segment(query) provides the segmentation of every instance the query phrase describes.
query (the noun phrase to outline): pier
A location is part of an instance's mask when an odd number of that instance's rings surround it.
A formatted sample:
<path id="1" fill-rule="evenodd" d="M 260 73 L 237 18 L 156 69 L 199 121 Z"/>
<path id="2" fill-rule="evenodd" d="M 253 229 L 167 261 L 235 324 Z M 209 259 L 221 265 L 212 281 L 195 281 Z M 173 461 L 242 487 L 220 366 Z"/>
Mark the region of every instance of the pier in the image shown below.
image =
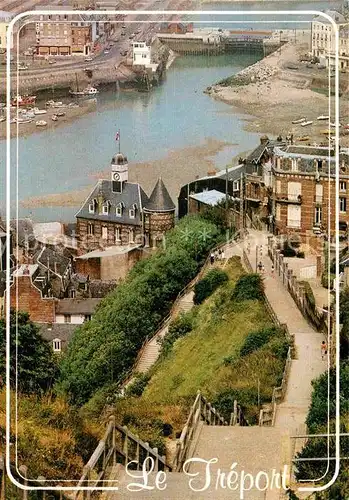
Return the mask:
<path id="1" fill-rule="evenodd" d="M 190 32 L 180 33 L 175 33 L 161 32 L 157 34 L 157 38 L 175 52 L 179 54 L 185 55 L 189 54 L 193 55 L 230 53 L 245 52 L 255 52 L 260 53 L 266 56 L 278 49 L 285 43 L 289 41 L 295 32 L 273 31 L 237 30 L 224 30 L 217 28 L 207 28 L 203 29 L 194 29 Z"/>

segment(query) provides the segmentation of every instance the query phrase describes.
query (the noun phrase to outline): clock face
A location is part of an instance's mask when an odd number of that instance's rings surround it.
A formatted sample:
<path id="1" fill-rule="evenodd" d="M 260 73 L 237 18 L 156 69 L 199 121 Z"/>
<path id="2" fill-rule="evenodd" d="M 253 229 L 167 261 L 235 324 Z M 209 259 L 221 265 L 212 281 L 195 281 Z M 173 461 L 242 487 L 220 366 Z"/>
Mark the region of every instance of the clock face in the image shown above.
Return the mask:
<path id="1" fill-rule="evenodd" d="M 113 175 L 113 180 L 115 181 L 119 181 L 120 179 L 120 174 L 116 172 L 114 172 Z"/>

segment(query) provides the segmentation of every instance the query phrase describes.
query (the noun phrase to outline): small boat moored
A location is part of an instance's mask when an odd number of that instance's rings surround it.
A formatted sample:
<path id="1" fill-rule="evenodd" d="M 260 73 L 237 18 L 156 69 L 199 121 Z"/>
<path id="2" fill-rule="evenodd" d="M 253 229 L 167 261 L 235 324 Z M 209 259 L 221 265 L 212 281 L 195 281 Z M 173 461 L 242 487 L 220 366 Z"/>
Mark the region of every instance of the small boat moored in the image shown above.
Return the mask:
<path id="1" fill-rule="evenodd" d="M 43 127 L 47 125 L 47 122 L 44 120 L 39 120 L 36 122 L 36 126 L 39 127 Z"/>
<path id="2" fill-rule="evenodd" d="M 34 109 L 34 114 L 37 115 L 46 114 L 47 112 L 47 110 L 37 108 L 36 106 Z"/>
<path id="3" fill-rule="evenodd" d="M 297 119 L 292 121 L 292 124 L 300 124 L 304 122 L 306 122 L 306 118 L 304 116 L 303 118 Z"/>
<path id="4" fill-rule="evenodd" d="M 53 114 L 51 118 L 52 120 L 53 121 L 58 121 L 58 116 L 54 114 L 54 116 Z"/>
<path id="5" fill-rule="evenodd" d="M 57 117 L 61 117 L 65 116 L 65 112 L 63 111 L 58 111 L 56 114 Z"/>
<path id="6" fill-rule="evenodd" d="M 302 122 L 301 125 L 303 127 L 313 124 L 313 121 L 304 121 L 306 122 Z"/>
<path id="7" fill-rule="evenodd" d="M 300 136 L 302 137 L 298 137 L 297 140 L 300 141 L 308 141 L 310 140 L 310 136 Z"/>
<path id="8" fill-rule="evenodd" d="M 329 116 L 327 115 L 321 115 L 317 117 L 317 120 L 328 120 L 329 118 Z"/>

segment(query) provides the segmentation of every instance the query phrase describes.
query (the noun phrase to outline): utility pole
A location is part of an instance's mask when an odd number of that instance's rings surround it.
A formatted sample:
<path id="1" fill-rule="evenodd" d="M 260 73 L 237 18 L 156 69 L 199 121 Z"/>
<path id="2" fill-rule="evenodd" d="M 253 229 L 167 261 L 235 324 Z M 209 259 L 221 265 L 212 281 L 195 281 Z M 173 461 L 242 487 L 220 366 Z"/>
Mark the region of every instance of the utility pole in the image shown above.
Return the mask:
<path id="1" fill-rule="evenodd" d="M 245 174 L 241 173 L 240 180 L 240 231 L 243 231 L 244 227 L 244 175 Z"/>
<path id="2" fill-rule="evenodd" d="M 226 173 L 225 192 L 225 215 L 227 230 L 231 229 L 230 228 L 230 217 L 228 211 L 229 207 L 228 192 L 228 165 L 226 165 Z M 230 237 L 230 231 L 229 233 L 229 239 Z"/>
<path id="3" fill-rule="evenodd" d="M 256 258 L 255 271 L 257 274 L 258 270 L 258 255 L 259 245 L 256 245 Z"/>

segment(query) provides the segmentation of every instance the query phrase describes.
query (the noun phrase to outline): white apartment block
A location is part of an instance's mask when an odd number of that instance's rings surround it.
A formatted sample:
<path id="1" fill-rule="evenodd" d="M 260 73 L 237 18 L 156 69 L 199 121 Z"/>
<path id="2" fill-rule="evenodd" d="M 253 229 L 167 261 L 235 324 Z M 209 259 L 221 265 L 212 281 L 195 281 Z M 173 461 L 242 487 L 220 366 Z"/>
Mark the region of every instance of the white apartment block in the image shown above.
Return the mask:
<path id="1" fill-rule="evenodd" d="M 315 17 L 312 22 L 311 31 L 311 52 L 313 56 L 319 58 L 321 63 L 326 65 L 326 66 L 335 64 L 334 56 L 335 54 L 335 37 L 334 28 L 328 19 L 320 15 Z M 347 33 L 345 28 L 347 23 L 343 15 L 335 11 L 328 10 L 324 12 L 331 17 L 335 22 L 339 30 L 339 48 L 340 60 L 339 64 L 341 69 L 347 67 L 348 50 L 347 49 L 348 44 Z"/>

